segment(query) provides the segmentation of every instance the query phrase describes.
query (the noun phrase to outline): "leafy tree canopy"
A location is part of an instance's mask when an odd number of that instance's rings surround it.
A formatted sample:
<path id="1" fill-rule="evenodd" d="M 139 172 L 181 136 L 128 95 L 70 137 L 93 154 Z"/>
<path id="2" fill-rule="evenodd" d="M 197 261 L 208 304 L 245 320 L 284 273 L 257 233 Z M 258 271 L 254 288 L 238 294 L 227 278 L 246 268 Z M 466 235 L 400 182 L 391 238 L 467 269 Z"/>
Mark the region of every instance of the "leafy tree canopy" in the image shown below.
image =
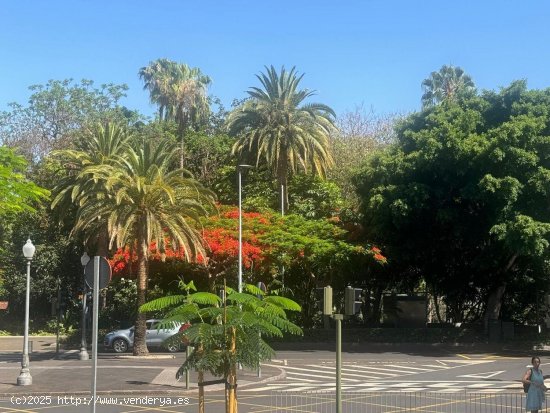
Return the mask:
<path id="1" fill-rule="evenodd" d="M 0 215 L 4 215 L 10 213 L 15 213 L 23 211 L 35 211 L 31 203 L 46 199 L 49 195 L 49 191 L 38 186 L 34 183 L 26 179 L 25 175 L 27 164 L 26 160 L 21 156 L 16 155 L 14 151 L 6 147 L 0 147 Z"/>
<path id="2" fill-rule="evenodd" d="M 528 90 L 524 81 L 518 81 L 498 92 L 489 91 L 461 102 L 448 101 L 410 116 L 398 127 L 396 144 L 372 157 L 355 180 L 363 203 L 366 228 L 371 238 L 390 247 L 402 268 L 417 268 L 412 273 L 423 276 L 434 293 L 446 296 L 451 315 L 456 320 L 479 317 L 484 309 L 486 319 L 498 318 L 507 285 L 525 288 L 542 279 L 547 280 L 537 286 L 548 285 L 549 272 L 535 274 L 532 268 L 541 268 L 541 262 L 548 258 L 548 246 L 550 235 L 550 210 L 547 205 L 550 186 L 550 90 Z M 515 292 L 509 289 L 510 302 Z"/>
<path id="3" fill-rule="evenodd" d="M 17 146 L 28 159 L 42 159 L 51 149 L 65 147 L 71 142 L 71 134 L 85 125 L 107 120 L 117 120 L 126 123 L 132 123 L 140 119 L 139 115 L 119 105 L 119 100 L 126 95 L 127 85 L 105 84 L 95 88 L 93 80 L 81 80 L 79 84 L 71 79 L 65 80 L 51 80 L 45 85 L 35 85 L 28 87 L 32 93 L 26 106 L 16 103 L 9 104 L 10 111 L 0 112 L 0 144 L 7 145 L 13 147 Z"/>

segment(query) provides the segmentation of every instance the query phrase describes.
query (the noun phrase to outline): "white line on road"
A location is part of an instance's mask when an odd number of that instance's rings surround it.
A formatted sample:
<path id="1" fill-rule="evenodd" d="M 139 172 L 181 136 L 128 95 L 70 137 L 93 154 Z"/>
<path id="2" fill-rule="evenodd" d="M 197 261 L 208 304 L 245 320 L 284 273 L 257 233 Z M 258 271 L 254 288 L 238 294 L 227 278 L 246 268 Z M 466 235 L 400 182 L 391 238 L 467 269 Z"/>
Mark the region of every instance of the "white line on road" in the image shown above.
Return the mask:
<path id="1" fill-rule="evenodd" d="M 374 372 L 378 375 L 376 376 L 367 376 L 363 374 L 359 374 L 347 373 L 344 372 L 362 372 L 365 370 L 352 369 L 346 368 L 342 368 L 341 370 L 343 375 L 344 374 L 350 376 L 375 379 L 382 375 L 390 377 L 396 377 L 400 375 L 398 374 L 386 373 L 376 371 Z M 328 366 L 320 366 L 310 365 L 311 367 L 315 367 L 323 369 L 327 369 L 332 371 L 336 371 L 336 367 Z M 368 371 L 368 373 L 372 373 L 372 371 Z"/>
<path id="2" fill-rule="evenodd" d="M 291 378 L 295 378 L 301 380 L 301 378 L 297 378 L 293 376 L 319 377 L 326 379 L 334 380 L 334 377 L 329 377 L 325 376 L 315 375 L 305 373 L 291 372 L 287 372 L 286 380 L 290 380 Z M 342 376 L 342 380 L 349 381 L 361 381 L 357 379 L 348 378 Z"/>

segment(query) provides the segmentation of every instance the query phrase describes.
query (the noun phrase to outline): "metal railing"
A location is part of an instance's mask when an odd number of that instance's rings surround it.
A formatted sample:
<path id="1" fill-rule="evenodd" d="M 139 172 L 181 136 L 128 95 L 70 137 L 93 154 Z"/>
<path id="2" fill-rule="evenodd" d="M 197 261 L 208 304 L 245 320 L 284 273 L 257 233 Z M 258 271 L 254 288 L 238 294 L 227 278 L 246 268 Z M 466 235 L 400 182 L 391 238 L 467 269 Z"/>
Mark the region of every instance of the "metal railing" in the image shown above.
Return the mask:
<path id="1" fill-rule="evenodd" d="M 474 393 L 463 391 L 445 393 L 435 392 L 342 392 L 342 413 L 399 413 L 404 412 L 427 413 L 502 413 L 525 412 L 525 394 L 521 392 L 494 393 L 482 392 Z M 336 396 L 334 392 L 311 392 L 273 391 L 271 395 L 271 412 L 326 413 L 336 413 Z M 544 404 L 539 413 L 550 411 Z"/>

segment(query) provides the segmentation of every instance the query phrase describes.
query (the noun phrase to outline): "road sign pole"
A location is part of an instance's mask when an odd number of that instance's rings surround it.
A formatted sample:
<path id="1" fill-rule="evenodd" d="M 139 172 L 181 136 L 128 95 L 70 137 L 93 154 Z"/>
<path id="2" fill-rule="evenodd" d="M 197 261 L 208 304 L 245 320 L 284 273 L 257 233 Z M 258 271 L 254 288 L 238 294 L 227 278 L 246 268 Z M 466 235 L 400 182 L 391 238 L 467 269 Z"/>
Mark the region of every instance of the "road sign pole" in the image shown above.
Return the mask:
<path id="1" fill-rule="evenodd" d="M 100 256 L 94 256 L 94 268 L 93 299 L 93 313 L 92 336 L 92 356 L 93 364 L 91 393 L 92 393 L 91 413 L 95 413 L 96 411 L 97 376 L 97 353 L 98 331 L 98 310 L 100 282 L 99 283 L 100 261 Z"/>
<path id="2" fill-rule="evenodd" d="M 334 314 L 333 317 L 336 322 L 336 413 L 341 413 L 342 411 L 341 383 L 341 376 L 342 364 L 341 355 L 342 351 L 341 344 L 341 326 L 343 315 L 341 314 Z"/>

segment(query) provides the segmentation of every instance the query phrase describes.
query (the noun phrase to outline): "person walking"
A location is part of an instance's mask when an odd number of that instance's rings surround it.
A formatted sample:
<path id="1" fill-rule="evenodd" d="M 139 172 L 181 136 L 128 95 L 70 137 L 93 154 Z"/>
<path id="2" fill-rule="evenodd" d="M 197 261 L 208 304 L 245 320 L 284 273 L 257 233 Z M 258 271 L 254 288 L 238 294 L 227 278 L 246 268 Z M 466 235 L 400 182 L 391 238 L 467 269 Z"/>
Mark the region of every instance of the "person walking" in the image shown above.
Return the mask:
<path id="1" fill-rule="evenodd" d="M 544 378 L 540 365 L 541 363 L 540 358 L 535 356 L 531 360 L 532 367 L 527 370 L 523 376 L 522 383 L 529 386 L 527 393 L 526 404 L 526 410 L 532 413 L 538 413 L 541 408 L 542 410 L 542 404 L 545 400 L 545 394 L 546 388 L 544 384 Z"/>

